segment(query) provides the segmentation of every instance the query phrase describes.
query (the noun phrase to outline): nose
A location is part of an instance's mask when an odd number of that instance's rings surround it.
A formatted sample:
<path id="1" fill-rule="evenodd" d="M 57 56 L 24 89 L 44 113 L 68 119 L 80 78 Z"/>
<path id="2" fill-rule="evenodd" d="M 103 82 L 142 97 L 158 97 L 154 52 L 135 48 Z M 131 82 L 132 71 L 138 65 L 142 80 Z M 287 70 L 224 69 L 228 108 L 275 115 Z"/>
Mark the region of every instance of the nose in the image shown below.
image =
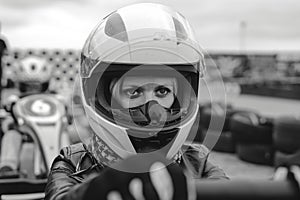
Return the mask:
<path id="1" fill-rule="evenodd" d="M 165 122 L 167 118 L 167 114 L 165 109 L 155 101 L 150 101 L 148 104 L 148 108 L 147 108 L 149 120 L 150 121 L 150 125 L 157 125 L 163 122 L 163 123 Z"/>
<path id="2" fill-rule="evenodd" d="M 157 101 L 156 100 L 154 93 L 155 92 L 149 91 L 145 91 L 144 96 L 144 101 L 145 103 L 153 101 Z"/>

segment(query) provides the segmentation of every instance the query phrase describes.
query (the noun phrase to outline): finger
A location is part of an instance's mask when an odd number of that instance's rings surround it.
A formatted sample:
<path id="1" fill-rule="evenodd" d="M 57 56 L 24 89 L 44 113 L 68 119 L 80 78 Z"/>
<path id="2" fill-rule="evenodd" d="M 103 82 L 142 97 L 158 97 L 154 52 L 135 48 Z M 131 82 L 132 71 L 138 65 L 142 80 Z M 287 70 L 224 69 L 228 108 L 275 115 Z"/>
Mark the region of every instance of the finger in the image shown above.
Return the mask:
<path id="1" fill-rule="evenodd" d="M 129 185 L 129 190 L 130 192 L 136 200 L 145 200 L 144 196 L 143 195 L 143 185 L 141 180 L 137 178 L 136 178 L 132 180 Z"/>
<path id="2" fill-rule="evenodd" d="M 173 184 L 172 179 L 167 169 L 164 164 L 163 164 L 159 162 L 155 162 L 150 168 L 150 177 L 155 189 L 156 189 L 157 192 L 160 199 L 163 200 L 171 200 L 173 197 Z"/>
<path id="3" fill-rule="evenodd" d="M 115 191 L 110 191 L 112 192 L 109 192 L 107 196 L 107 200 L 122 200 L 122 198 L 119 192 Z"/>
<path id="4" fill-rule="evenodd" d="M 276 171 L 274 175 L 273 179 L 277 181 L 278 180 L 283 180 L 287 178 L 288 170 L 287 168 L 283 167 L 279 167 Z"/>
<path id="5" fill-rule="evenodd" d="M 187 182 L 188 196 L 188 200 L 196 200 L 197 198 L 196 188 L 195 181 L 192 177 L 191 175 L 190 177 L 188 173 L 185 174 L 185 175 L 187 178 Z"/>
<path id="6" fill-rule="evenodd" d="M 294 165 L 293 167 L 292 165 L 290 170 L 292 171 L 297 182 L 300 184 L 300 167 Z"/>

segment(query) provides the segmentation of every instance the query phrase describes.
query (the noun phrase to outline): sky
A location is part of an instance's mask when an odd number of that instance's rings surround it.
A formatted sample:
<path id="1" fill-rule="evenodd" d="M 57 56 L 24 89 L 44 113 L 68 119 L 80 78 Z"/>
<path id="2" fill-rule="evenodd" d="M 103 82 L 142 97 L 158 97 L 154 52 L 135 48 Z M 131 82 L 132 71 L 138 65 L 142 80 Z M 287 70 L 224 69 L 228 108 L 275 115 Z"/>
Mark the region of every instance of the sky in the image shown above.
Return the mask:
<path id="1" fill-rule="evenodd" d="M 81 49 L 89 33 L 101 19 L 111 12 L 123 6 L 139 2 L 155 2 L 164 4 L 172 7 L 184 15 L 190 22 L 196 33 L 197 38 L 203 48 L 212 51 L 300 51 L 300 0 L 150 0 L 146 1 L 142 0 L 33 0 L 0 0 L 0 11 L 1 33 L 5 36 L 11 48 L 59 48 L 68 49 L 70 48 Z"/>

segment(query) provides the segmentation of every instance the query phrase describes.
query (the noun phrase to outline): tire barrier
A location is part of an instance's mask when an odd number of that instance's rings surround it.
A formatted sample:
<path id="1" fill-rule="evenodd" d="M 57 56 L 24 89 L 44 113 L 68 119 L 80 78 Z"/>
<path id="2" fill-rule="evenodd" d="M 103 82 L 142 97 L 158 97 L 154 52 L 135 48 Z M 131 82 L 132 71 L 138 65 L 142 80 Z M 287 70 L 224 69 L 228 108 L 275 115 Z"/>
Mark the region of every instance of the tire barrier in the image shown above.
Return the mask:
<path id="1" fill-rule="evenodd" d="M 218 140 L 213 148 L 214 151 L 229 153 L 235 153 L 236 145 L 234 139 L 233 141 L 232 133 L 229 131 L 224 131 L 219 136 Z M 219 133 L 215 132 L 212 130 L 208 133 L 210 134 L 214 134 L 217 138 Z M 202 131 L 204 136 L 207 132 L 207 129 L 205 129 Z"/>
<path id="2" fill-rule="evenodd" d="M 238 143 L 255 144 L 272 144 L 273 124 L 272 120 L 270 119 L 259 116 L 258 113 L 245 111 L 246 112 L 239 112 L 232 116 L 230 124 L 231 130 L 232 131 L 234 140 Z"/>
<path id="3" fill-rule="evenodd" d="M 207 104 L 202 106 L 201 113 L 200 122 L 200 126 L 203 130 L 202 131 L 203 139 L 205 136 L 208 128 L 210 129 L 210 133 L 214 135 L 214 126 L 210 126 L 211 120 L 212 119 L 217 120 L 216 124 L 219 122 L 224 123 L 221 134 L 218 140 L 213 149 L 213 150 L 222 152 L 233 153 L 236 151 L 235 148 L 236 142 L 231 131 L 231 125 L 232 117 L 239 114 L 240 112 L 242 116 L 244 113 L 248 113 L 248 111 L 235 109 L 230 105 L 226 105 L 219 103 L 214 103 L 210 104 Z M 241 131 L 245 131 L 243 128 Z M 271 137 L 270 135 L 270 139 L 271 141 Z M 225 122 L 224 120 L 225 117 Z"/>
<path id="4" fill-rule="evenodd" d="M 6 87 L 13 87 L 12 82 L 13 84 L 15 76 L 14 69 L 19 61 L 21 59 L 25 56 L 32 55 L 39 56 L 43 57 L 47 59 L 50 66 L 54 67 L 54 72 L 53 77 L 50 84 L 51 90 L 56 91 L 62 86 L 60 85 L 67 83 L 70 87 L 73 85 L 76 76 L 78 72 L 79 64 L 79 51 L 75 50 L 63 50 L 51 49 L 53 50 L 45 49 L 16 49 L 12 51 L 7 55 L 3 56 L 3 76 L 4 80 L 3 81 Z"/>
<path id="5" fill-rule="evenodd" d="M 274 157 L 274 165 L 275 167 L 284 166 L 289 166 L 296 165 L 300 166 L 300 151 L 297 151 L 297 152 L 293 154 L 289 154 L 278 151 L 276 151 Z"/>
<path id="6" fill-rule="evenodd" d="M 273 137 L 275 149 L 284 153 L 292 154 L 299 150 L 300 150 L 300 119 L 295 117 L 280 117 L 274 120 L 274 135 Z"/>
<path id="7" fill-rule="evenodd" d="M 220 121 L 220 123 L 225 119 L 222 131 L 229 131 L 230 129 L 230 119 L 232 115 L 234 112 L 234 110 L 231 105 L 226 105 L 219 103 L 213 103 L 211 104 L 207 104 L 202 107 L 201 112 L 200 123 L 201 127 L 205 128 L 206 129 L 210 128 L 214 129 L 214 127 L 210 127 L 210 123 L 212 118 L 216 120 L 217 121 L 216 124 Z"/>
<path id="8" fill-rule="evenodd" d="M 235 114 L 232 116 L 230 124 L 233 139 L 236 143 L 236 150 L 238 157 L 242 160 L 253 163 L 257 164 L 268 165 L 272 165 L 274 161 L 274 151 L 272 135 L 273 135 L 273 120 L 268 118 L 263 117 L 254 112 L 248 111 L 244 111 Z"/>
<path id="9" fill-rule="evenodd" d="M 203 132 L 200 124 L 201 108 L 200 106 L 198 113 L 198 114 L 192 127 L 190 131 L 190 132 L 189 136 L 187 140 L 190 141 L 196 142 L 198 143 L 202 143 L 203 139 Z"/>
<path id="10" fill-rule="evenodd" d="M 231 153 L 235 153 L 236 149 L 236 145 L 234 140 L 230 131 L 225 131 L 227 132 L 222 132 L 218 140 L 213 149 L 213 150 L 221 152 Z"/>
<path id="11" fill-rule="evenodd" d="M 268 165 L 273 165 L 274 155 L 274 149 L 272 145 L 258 144 L 252 144 L 238 143 L 236 147 L 236 151 L 239 158 L 242 160 L 253 163 L 257 164 Z"/>
<path id="12" fill-rule="evenodd" d="M 232 136 L 232 133 L 229 131 L 223 131 L 219 136 L 219 133 L 214 131 L 215 130 L 210 130 L 208 133 L 214 135 L 211 137 L 219 137 L 218 140 L 214 146 L 212 150 L 220 152 L 229 153 L 235 153 L 236 151 L 236 144 Z M 205 137 L 208 131 L 207 129 L 202 129 L 203 138 Z"/>

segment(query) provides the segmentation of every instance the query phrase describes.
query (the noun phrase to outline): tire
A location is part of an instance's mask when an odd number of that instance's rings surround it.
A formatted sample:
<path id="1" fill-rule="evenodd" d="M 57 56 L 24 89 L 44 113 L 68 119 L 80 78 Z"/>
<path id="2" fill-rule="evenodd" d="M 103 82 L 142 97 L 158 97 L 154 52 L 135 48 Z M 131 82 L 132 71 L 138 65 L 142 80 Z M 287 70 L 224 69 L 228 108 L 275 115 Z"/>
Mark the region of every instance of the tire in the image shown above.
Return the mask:
<path id="1" fill-rule="evenodd" d="M 230 123 L 230 119 L 234 111 L 230 105 L 224 105 L 220 103 L 214 103 L 206 105 L 201 109 L 200 121 L 200 124 L 203 128 L 208 129 L 208 128 L 215 129 L 219 129 L 219 127 L 215 127 L 214 124 L 219 124 L 224 122 L 224 124 L 222 128 L 222 132 L 225 131 L 229 131 L 230 129 L 229 125 Z M 212 118 L 214 121 L 215 119 L 214 123 L 211 123 Z"/>
<path id="2" fill-rule="evenodd" d="M 215 151 L 222 152 L 230 153 L 234 153 L 235 151 L 235 147 L 236 145 L 233 139 L 231 132 L 221 132 L 221 134 L 218 132 L 213 130 L 209 130 L 209 136 L 207 136 L 205 143 L 206 146 Z M 205 138 L 208 132 L 207 128 L 202 130 L 203 134 L 203 139 Z M 216 141 L 215 145 L 214 142 L 214 141 Z M 203 143 L 202 141 L 201 143 Z"/>
<path id="3" fill-rule="evenodd" d="M 293 154 L 289 154 L 278 151 L 276 151 L 274 157 L 274 166 L 276 167 L 283 166 L 287 166 L 296 165 L 300 166 L 300 151 L 297 152 Z"/>
<path id="4" fill-rule="evenodd" d="M 209 127 L 210 120 L 211 114 L 210 116 L 211 105 L 203 105 L 200 109 L 200 123 L 199 121 L 200 126 L 206 129 Z"/>
<path id="5" fill-rule="evenodd" d="M 202 143 L 204 136 L 203 138 L 203 133 L 202 128 L 200 124 L 200 121 L 201 107 L 198 112 L 197 116 L 193 125 L 190 131 L 190 132 L 189 136 L 187 140 L 189 141 L 193 141 L 198 143 Z"/>
<path id="6" fill-rule="evenodd" d="M 236 148 L 237 154 L 240 159 L 251 163 L 265 165 L 273 165 L 274 155 L 273 145 L 251 144 L 243 144 L 239 143 L 241 144 L 237 144 Z"/>
<path id="7" fill-rule="evenodd" d="M 271 119 L 265 118 L 264 118 L 253 112 L 238 112 L 232 116 L 230 123 L 230 128 L 233 135 L 234 140 L 238 143 L 255 144 L 272 144 L 273 142 L 273 123 Z"/>
<path id="8" fill-rule="evenodd" d="M 218 140 L 213 149 L 213 150 L 221 152 L 232 153 L 236 152 L 235 151 L 235 145 L 236 145 L 233 139 L 232 134 L 232 133 L 228 131 L 226 132 L 222 132 Z"/>
<path id="9" fill-rule="evenodd" d="M 22 144 L 22 148 L 20 152 L 20 167 L 19 165 L 20 172 L 26 174 L 26 177 L 31 179 L 34 178 L 35 178 L 34 162 L 35 158 L 35 147 L 34 143 L 30 143 L 26 142 Z"/>
<path id="10" fill-rule="evenodd" d="M 275 149 L 284 153 L 292 154 L 299 150 L 300 150 L 300 119 L 299 119 L 292 117 L 281 117 L 277 119 L 276 119 L 274 123 L 274 135 L 273 137 Z"/>

